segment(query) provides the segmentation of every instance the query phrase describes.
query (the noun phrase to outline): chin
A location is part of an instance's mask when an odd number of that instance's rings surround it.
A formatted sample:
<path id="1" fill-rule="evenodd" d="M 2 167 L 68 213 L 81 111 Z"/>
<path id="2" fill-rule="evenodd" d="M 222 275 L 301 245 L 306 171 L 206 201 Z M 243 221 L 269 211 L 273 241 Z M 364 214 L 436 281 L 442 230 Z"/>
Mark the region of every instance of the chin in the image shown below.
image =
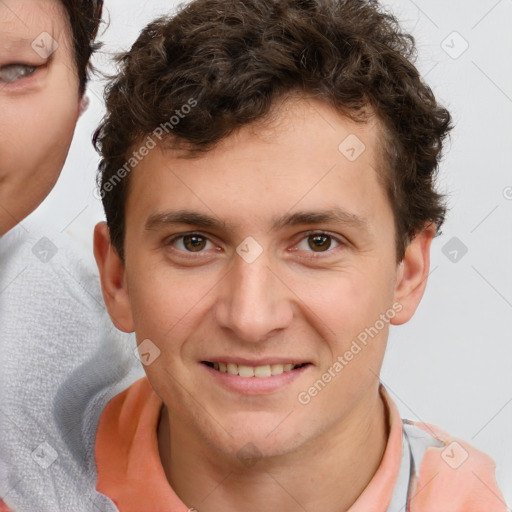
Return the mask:
<path id="1" fill-rule="evenodd" d="M 284 455 L 296 449 L 304 440 L 300 429 L 295 429 L 290 425 L 284 425 L 282 416 L 270 425 L 268 421 L 258 423 L 256 419 L 249 423 L 232 423 L 227 429 L 231 436 L 228 436 L 226 433 L 216 440 L 217 450 L 223 453 L 229 458 L 235 458 L 245 465 L 250 465 L 251 461 L 270 458 Z"/>

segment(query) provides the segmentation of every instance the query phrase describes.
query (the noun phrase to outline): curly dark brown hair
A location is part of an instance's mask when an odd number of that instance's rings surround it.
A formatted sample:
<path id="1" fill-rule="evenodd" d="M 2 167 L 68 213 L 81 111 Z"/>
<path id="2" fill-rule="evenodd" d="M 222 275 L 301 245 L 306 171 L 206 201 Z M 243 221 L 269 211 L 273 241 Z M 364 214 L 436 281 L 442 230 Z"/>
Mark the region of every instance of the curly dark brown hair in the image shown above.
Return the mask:
<path id="1" fill-rule="evenodd" d="M 75 57 L 75 62 L 78 74 L 81 94 L 85 91 L 88 75 L 88 71 L 91 67 L 89 62 L 92 54 L 99 48 L 99 44 L 94 42 L 97 34 L 102 15 L 103 0 L 61 0 L 62 3 L 68 15 L 72 31 Z"/>
<path id="2" fill-rule="evenodd" d="M 110 82 L 105 92 L 107 113 L 94 136 L 94 143 L 102 158 L 99 167 L 98 182 L 113 245 L 122 260 L 125 223 L 125 206 L 129 183 L 129 172 L 137 164 L 130 151 L 160 125 L 168 124 L 167 137 L 187 147 L 191 155 L 210 150 L 215 144 L 241 127 L 266 118 L 277 99 L 296 91 L 323 101 L 356 122 L 368 121 L 368 112 L 373 112 L 380 122 L 386 187 L 395 215 L 397 258 L 401 261 L 408 243 L 429 222 L 441 227 L 446 211 L 443 197 L 434 190 L 443 141 L 451 128 L 450 113 L 437 103 L 432 91 L 421 78 L 413 63 L 416 52 L 413 36 L 402 32 L 396 18 L 375 1 L 351 0 L 196 0 L 181 7 L 175 15 L 155 20 L 144 29 L 131 49 L 118 57 L 119 73 Z M 196 106 L 183 115 L 180 109 L 192 100 Z M 168 122 L 175 114 L 180 114 L 179 123 Z"/>

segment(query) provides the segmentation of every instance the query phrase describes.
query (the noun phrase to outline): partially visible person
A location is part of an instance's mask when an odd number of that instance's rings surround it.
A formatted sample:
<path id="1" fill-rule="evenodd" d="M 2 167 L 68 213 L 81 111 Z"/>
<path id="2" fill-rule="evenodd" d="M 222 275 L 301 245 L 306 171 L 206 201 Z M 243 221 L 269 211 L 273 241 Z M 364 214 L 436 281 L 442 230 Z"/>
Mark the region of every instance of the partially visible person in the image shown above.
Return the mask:
<path id="1" fill-rule="evenodd" d="M 86 105 L 85 92 L 88 62 L 94 48 L 93 44 L 101 14 L 102 2 L 93 0 L 78 2 L 71 0 L 5 0 L 0 3 L 0 122 L 0 235 L 4 234 L 34 210 L 51 191 L 64 164 L 79 115 Z"/>
<path id="2" fill-rule="evenodd" d="M 0 303 L 0 497 L 0 507 L 17 511 L 92 510 L 99 502 L 95 501 L 95 468 L 87 462 L 87 439 L 94 437 L 97 420 L 86 405 L 96 401 L 101 404 L 130 371 L 136 360 L 130 352 L 131 336 L 121 336 L 113 330 L 102 305 L 96 268 L 85 261 L 69 236 L 60 233 L 54 225 L 31 230 L 20 224 L 46 197 L 59 177 L 71 143 L 76 123 L 87 102 L 85 96 L 90 58 L 96 47 L 95 40 L 102 14 L 103 0 L 1 0 L 0 5 L 0 209 Z M 91 367 L 83 368 L 86 361 L 91 361 Z"/>
<path id="3" fill-rule="evenodd" d="M 173 16 L 160 18 L 147 26 L 129 52 L 123 55 L 119 72 L 107 89 L 107 115 L 95 137 L 102 156 L 99 174 L 107 220 L 96 227 L 95 249 L 106 304 L 117 328 L 136 333 L 146 376 L 112 399 L 101 416 L 96 439 L 97 489 L 114 501 L 119 512 L 216 512 L 276 510 L 283 512 L 503 512 L 507 509 L 494 478 L 494 462 L 486 455 L 432 425 L 404 420 L 379 378 L 390 326 L 409 322 L 422 298 L 429 273 L 431 243 L 445 216 L 444 201 L 435 188 L 435 176 L 452 117 L 437 101 L 411 61 L 415 45 L 393 17 L 372 0 L 194 0 Z"/>

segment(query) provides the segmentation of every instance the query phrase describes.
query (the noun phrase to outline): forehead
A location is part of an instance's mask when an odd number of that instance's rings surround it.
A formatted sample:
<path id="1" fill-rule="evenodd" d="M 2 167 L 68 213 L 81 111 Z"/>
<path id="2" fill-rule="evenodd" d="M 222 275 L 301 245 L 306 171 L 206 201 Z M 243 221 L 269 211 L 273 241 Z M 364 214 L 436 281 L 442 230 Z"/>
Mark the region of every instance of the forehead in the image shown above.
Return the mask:
<path id="1" fill-rule="evenodd" d="M 68 39 L 70 28 L 65 7 L 57 0 L 1 0 L 0 5 L 0 56 L 29 49 L 33 49 L 32 45 L 37 43 L 37 38 L 47 34 L 55 39 L 60 43 Z"/>
<path id="2" fill-rule="evenodd" d="M 187 145 L 171 137 L 159 144 L 159 150 L 169 149 L 162 158 L 175 163 L 181 159 L 186 161 L 185 165 L 198 168 L 215 163 L 221 167 L 232 168 L 234 160 L 253 167 L 271 166 L 278 169 L 283 167 L 289 171 L 291 176 L 296 175 L 297 166 L 308 166 L 312 170 L 323 164 L 332 164 L 339 168 L 367 167 L 374 171 L 378 179 L 384 184 L 386 180 L 385 131 L 381 122 L 369 106 L 360 117 L 361 121 L 356 121 L 341 113 L 325 101 L 297 93 L 293 93 L 275 102 L 270 111 L 264 118 L 243 126 L 216 144 L 214 148 L 205 152 L 188 151 Z M 217 178 L 211 173 L 213 179 Z"/>
<path id="3" fill-rule="evenodd" d="M 127 202 L 127 218 L 133 208 L 142 216 L 154 215 L 171 207 L 218 212 L 218 216 L 232 221 L 234 226 L 244 218 L 267 218 L 268 222 L 294 207 L 310 209 L 323 205 L 333 208 L 339 206 L 357 215 L 366 217 L 377 207 L 381 208 L 386 196 L 381 178 L 382 168 L 380 155 L 379 128 L 376 122 L 356 123 L 341 115 L 330 106 L 317 100 L 298 99 L 280 104 L 265 121 L 246 126 L 223 140 L 214 149 L 188 159 L 185 152 L 160 146 L 146 156 L 136 167 L 132 176 Z"/>

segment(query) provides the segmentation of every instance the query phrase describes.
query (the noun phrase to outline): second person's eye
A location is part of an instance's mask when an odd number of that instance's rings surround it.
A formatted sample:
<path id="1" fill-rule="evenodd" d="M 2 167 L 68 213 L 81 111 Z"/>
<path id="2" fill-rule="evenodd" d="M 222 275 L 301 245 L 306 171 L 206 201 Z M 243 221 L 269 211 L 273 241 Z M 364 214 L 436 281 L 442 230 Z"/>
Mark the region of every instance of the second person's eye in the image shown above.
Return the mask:
<path id="1" fill-rule="evenodd" d="M 12 64 L 0 67 L 0 82 L 11 83 L 24 78 L 31 76 L 37 69 L 37 67 L 29 65 L 23 64 Z"/>

